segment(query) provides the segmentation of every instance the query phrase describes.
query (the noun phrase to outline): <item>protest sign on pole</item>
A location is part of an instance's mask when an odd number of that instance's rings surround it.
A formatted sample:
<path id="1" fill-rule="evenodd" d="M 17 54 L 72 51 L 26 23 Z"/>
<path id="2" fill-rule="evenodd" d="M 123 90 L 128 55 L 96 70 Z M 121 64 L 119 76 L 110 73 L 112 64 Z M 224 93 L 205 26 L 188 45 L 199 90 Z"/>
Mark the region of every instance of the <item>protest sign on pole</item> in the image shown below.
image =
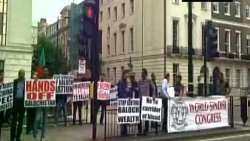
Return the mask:
<path id="1" fill-rule="evenodd" d="M 25 99 L 24 106 L 27 107 L 55 107 L 56 105 L 56 81 L 51 79 L 43 79 L 35 80 L 31 79 L 33 80 L 26 80 L 25 85 Z"/>
<path id="2" fill-rule="evenodd" d="M 103 101 L 110 100 L 110 95 L 111 83 L 109 82 L 98 82 L 97 91 L 97 100 L 101 100 Z"/>
<path id="3" fill-rule="evenodd" d="M 3 111 L 9 109 L 13 107 L 13 83 L 5 83 L 1 85 L 0 86 L 0 111 Z"/>
<path id="4" fill-rule="evenodd" d="M 117 106 L 117 97 L 118 95 L 117 86 L 116 86 L 110 89 L 110 106 Z"/>
<path id="5" fill-rule="evenodd" d="M 56 81 L 56 94 L 61 95 L 59 94 L 63 94 L 72 95 L 73 93 L 73 77 L 74 79 L 73 75 L 64 75 L 60 74 L 58 75 L 53 75 L 53 79 L 57 80 Z"/>
<path id="6" fill-rule="evenodd" d="M 200 97 L 198 98 L 173 98 L 168 100 L 168 131 L 171 132 L 175 132 L 192 131 L 206 129 L 216 128 L 229 126 L 228 115 L 228 99 L 225 97 Z"/>
<path id="7" fill-rule="evenodd" d="M 73 102 L 82 101 L 87 101 L 89 99 L 90 93 L 89 94 L 90 90 L 89 88 L 90 86 L 90 82 L 77 82 L 73 83 Z"/>
<path id="8" fill-rule="evenodd" d="M 85 74 L 86 72 L 86 60 L 84 59 L 79 59 L 78 69 L 78 73 L 81 74 Z"/>
<path id="9" fill-rule="evenodd" d="M 141 116 L 141 120 L 146 121 L 162 122 L 161 121 L 161 115 L 162 103 L 162 99 L 158 98 L 147 97 L 143 96 L 142 99 Z"/>
<path id="10" fill-rule="evenodd" d="M 118 124 L 136 124 L 140 123 L 140 99 L 118 99 L 117 102 L 117 120 Z"/>

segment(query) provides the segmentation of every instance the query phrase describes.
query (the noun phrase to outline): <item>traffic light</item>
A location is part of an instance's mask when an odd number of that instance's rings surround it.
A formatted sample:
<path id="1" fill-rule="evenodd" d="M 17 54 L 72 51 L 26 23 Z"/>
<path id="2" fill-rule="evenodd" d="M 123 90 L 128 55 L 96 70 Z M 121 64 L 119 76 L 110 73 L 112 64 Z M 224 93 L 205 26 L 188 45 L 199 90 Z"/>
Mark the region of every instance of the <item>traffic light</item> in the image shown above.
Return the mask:
<path id="1" fill-rule="evenodd" d="M 206 26 L 206 51 L 207 59 L 209 60 L 215 57 L 219 57 L 219 54 L 217 50 L 218 45 L 217 36 L 217 31 L 212 24 L 212 21 L 207 21 Z"/>

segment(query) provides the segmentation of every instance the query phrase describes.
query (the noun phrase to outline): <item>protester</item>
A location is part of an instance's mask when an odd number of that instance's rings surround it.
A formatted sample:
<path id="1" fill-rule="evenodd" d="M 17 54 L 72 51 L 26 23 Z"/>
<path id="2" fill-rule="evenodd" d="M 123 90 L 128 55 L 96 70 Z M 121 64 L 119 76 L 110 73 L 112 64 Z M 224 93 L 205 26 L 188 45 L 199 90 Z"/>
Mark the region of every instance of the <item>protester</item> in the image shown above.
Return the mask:
<path id="1" fill-rule="evenodd" d="M 150 80 L 147 78 L 148 74 L 146 69 L 144 68 L 143 67 L 141 75 L 141 79 L 138 84 L 139 86 L 139 91 L 140 99 L 142 99 L 142 96 L 147 96 L 152 97 L 153 95 L 153 85 L 151 81 L 152 80 Z M 144 132 L 143 130 L 143 135 L 147 135 L 149 128 L 149 121 L 145 121 L 145 127 Z M 139 135 L 141 135 L 142 133 L 142 121 L 139 125 Z"/>
<path id="2" fill-rule="evenodd" d="M 128 71 L 126 70 L 125 69 L 122 73 L 122 77 L 120 81 L 119 81 L 117 85 L 118 89 L 118 98 L 129 98 L 128 81 L 127 83 Z M 121 136 L 127 136 L 127 126 L 128 125 L 125 124 L 121 125 Z M 132 91 L 130 92 L 134 93 Z M 132 86 L 131 89 L 132 90 Z"/>
<path id="3" fill-rule="evenodd" d="M 166 132 L 167 130 L 167 122 L 168 106 L 168 100 L 169 96 L 168 92 L 169 86 L 169 82 L 170 76 L 168 72 L 164 77 L 163 81 L 162 82 L 162 95 L 161 95 L 163 102 L 163 107 L 164 111 L 163 120 L 162 130 Z"/>
<path id="4" fill-rule="evenodd" d="M 153 84 L 153 97 L 155 98 L 159 97 L 158 94 L 158 90 L 156 81 L 156 77 L 154 73 L 152 73 L 151 76 L 151 80 Z M 152 127 L 156 128 L 155 129 L 155 133 L 158 134 L 158 123 L 156 122 L 152 122 Z"/>
<path id="5" fill-rule="evenodd" d="M 30 134 L 31 131 L 34 130 L 34 125 L 36 113 L 36 108 L 32 108 L 30 107 L 26 109 L 27 113 L 27 118 L 26 123 L 27 121 L 26 125 L 27 123 L 26 134 Z M 33 80 L 34 78 L 35 80 L 39 78 L 37 78 L 37 73 L 35 72 L 33 76 Z"/>
<path id="6" fill-rule="evenodd" d="M 46 136 L 47 124 L 48 116 L 47 118 L 48 114 L 47 107 L 40 107 L 36 109 L 36 115 L 34 125 L 33 136 L 35 140 L 36 141 L 37 141 L 38 129 L 41 129 L 41 134 L 40 139 L 41 141 L 45 141 Z M 50 79 L 49 72 L 47 68 L 44 68 L 43 76 L 42 79 Z"/>
<path id="7" fill-rule="evenodd" d="M 175 95 L 176 97 L 180 96 L 181 97 L 185 96 L 185 89 L 184 91 L 185 88 L 181 81 L 182 80 L 182 76 L 180 75 L 177 76 L 177 81 L 175 85 Z"/>
<path id="8" fill-rule="evenodd" d="M 132 98 L 139 98 L 139 90 L 138 83 L 135 79 L 135 73 L 130 73 L 129 76 L 130 81 L 131 85 L 131 87 L 129 87 L 129 97 Z"/>
<path id="9" fill-rule="evenodd" d="M 220 85 L 219 83 L 220 87 L 219 90 L 220 88 L 220 95 L 221 95 L 225 96 L 227 91 L 226 86 L 226 82 L 225 82 L 223 73 L 221 71 L 220 75 L 219 80 L 220 78 Z"/>
<path id="10" fill-rule="evenodd" d="M 20 136 L 21 138 L 23 124 L 24 112 L 25 112 L 24 103 L 25 84 L 25 71 L 23 70 L 19 70 L 18 74 L 18 78 L 14 80 L 13 93 L 13 107 L 12 116 L 13 114 L 11 125 L 11 133 L 10 138 L 11 136 L 11 141 L 21 141 Z"/>
<path id="11" fill-rule="evenodd" d="M 96 114 L 95 114 L 97 117 L 99 109 L 101 106 L 101 111 L 100 122 L 101 126 L 103 124 L 104 114 L 107 103 L 107 101 L 97 100 L 96 111 L 95 109 Z M 104 82 L 105 80 L 105 74 L 102 73 L 100 77 L 100 82 Z"/>
<path id="12" fill-rule="evenodd" d="M 73 102 L 73 125 L 75 125 L 76 121 L 76 113 L 78 109 L 78 115 L 79 125 L 82 125 L 82 110 L 83 102 L 81 101 L 77 101 Z M 80 81 L 80 79 L 76 80 L 74 81 Z"/>
<path id="13" fill-rule="evenodd" d="M 61 112 L 63 112 L 64 124 L 65 128 L 67 125 L 67 95 L 61 94 L 57 95 L 56 96 L 56 106 L 55 121 L 57 126 L 58 122 L 58 118 L 60 118 L 61 114 Z"/>

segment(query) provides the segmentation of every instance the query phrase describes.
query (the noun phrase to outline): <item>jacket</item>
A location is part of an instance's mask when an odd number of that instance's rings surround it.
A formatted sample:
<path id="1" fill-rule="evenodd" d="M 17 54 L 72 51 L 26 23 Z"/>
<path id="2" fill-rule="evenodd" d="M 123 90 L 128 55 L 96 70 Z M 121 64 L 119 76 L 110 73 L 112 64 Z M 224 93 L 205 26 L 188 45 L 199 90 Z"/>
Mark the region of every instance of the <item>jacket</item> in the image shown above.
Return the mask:
<path id="1" fill-rule="evenodd" d="M 128 89 L 128 84 L 126 80 L 120 80 L 117 85 L 118 89 L 118 98 L 129 98 Z"/>

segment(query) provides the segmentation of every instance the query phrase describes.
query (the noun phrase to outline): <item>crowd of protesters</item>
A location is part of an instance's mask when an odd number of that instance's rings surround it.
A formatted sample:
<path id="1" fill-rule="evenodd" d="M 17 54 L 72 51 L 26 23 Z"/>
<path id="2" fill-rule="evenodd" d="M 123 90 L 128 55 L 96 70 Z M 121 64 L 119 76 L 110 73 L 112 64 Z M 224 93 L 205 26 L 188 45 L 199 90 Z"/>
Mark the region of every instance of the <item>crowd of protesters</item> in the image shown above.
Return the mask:
<path id="1" fill-rule="evenodd" d="M 11 113 L 10 110 L 0 112 L 0 138 L 1 136 L 1 129 L 2 123 L 11 117 L 11 124 L 10 141 L 21 141 L 20 138 L 22 133 L 24 116 L 27 110 L 27 122 L 26 134 L 30 134 L 31 132 L 35 140 L 45 141 L 46 135 L 47 126 L 48 118 L 48 108 L 24 108 L 25 84 L 25 73 L 23 69 L 18 72 L 18 78 L 14 80 L 13 91 L 13 107 Z M 170 83 L 170 73 L 165 74 L 161 84 L 161 89 L 158 89 L 156 80 L 157 79 L 154 73 L 151 73 L 151 78 L 148 77 L 148 71 L 144 68 L 141 73 L 141 77 L 140 80 L 136 80 L 135 73 L 134 73 L 125 69 L 122 73 L 121 80 L 117 83 L 118 93 L 118 98 L 138 98 L 142 99 L 142 96 L 147 96 L 155 98 L 162 98 L 163 106 L 163 114 L 162 131 L 167 131 L 167 120 L 168 98 L 170 97 L 169 90 L 171 86 L 174 88 L 174 97 L 183 97 L 187 95 L 186 87 L 182 83 L 182 76 L 177 74 L 176 78 L 176 82 L 172 85 Z M 231 90 L 229 86 L 229 81 L 224 79 L 223 73 L 217 68 L 213 73 L 213 77 L 210 78 L 210 82 L 208 86 L 209 91 L 210 95 L 228 95 Z M 56 95 L 56 102 L 55 121 L 56 126 L 61 115 L 59 113 L 63 112 L 64 126 L 67 126 L 67 105 L 68 99 L 67 95 Z M 73 102 L 73 126 L 76 122 L 76 114 L 78 109 L 79 125 L 82 125 L 82 107 L 84 103 L 82 102 Z M 107 101 L 101 101 L 97 100 L 96 105 L 94 111 L 95 118 L 97 117 L 99 109 L 101 108 L 100 124 L 103 124 L 104 114 L 107 105 Z M 149 121 L 140 121 L 140 124 L 138 124 L 138 135 L 147 135 L 149 128 Z M 51 79 L 48 68 L 44 68 L 44 72 L 42 77 L 38 78 L 36 73 L 33 75 L 33 79 Z M 127 126 L 126 124 L 121 126 L 121 136 L 127 136 L 128 132 Z M 203 93 L 200 77 L 198 77 L 198 93 Z M 158 133 L 158 127 L 159 127 L 157 122 L 152 122 L 151 127 L 155 129 L 155 133 Z M 105 75 L 101 73 L 100 78 L 100 82 L 105 81 Z M 89 79 L 84 80 L 74 80 L 77 81 L 89 81 Z M 39 130 L 41 130 L 40 136 L 38 136 Z M 144 124 L 146 126 L 141 126 Z"/>

